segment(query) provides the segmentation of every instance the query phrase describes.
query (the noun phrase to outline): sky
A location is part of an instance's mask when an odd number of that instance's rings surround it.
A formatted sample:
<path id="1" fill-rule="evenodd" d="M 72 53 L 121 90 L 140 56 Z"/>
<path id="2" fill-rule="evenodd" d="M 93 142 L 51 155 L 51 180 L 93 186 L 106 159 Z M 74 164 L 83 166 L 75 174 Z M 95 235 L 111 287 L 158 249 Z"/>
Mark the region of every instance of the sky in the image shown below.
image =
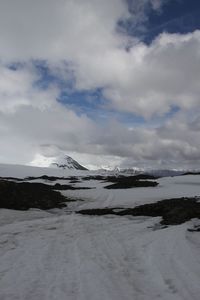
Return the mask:
<path id="1" fill-rule="evenodd" d="M 165 168 L 200 168 L 200 8 L 200 2 L 195 0 L 43 0 L 0 0 L 0 163 L 7 163 L 46 166 L 66 154 L 71 156 L 85 166 L 92 169 L 109 166 Z"/>

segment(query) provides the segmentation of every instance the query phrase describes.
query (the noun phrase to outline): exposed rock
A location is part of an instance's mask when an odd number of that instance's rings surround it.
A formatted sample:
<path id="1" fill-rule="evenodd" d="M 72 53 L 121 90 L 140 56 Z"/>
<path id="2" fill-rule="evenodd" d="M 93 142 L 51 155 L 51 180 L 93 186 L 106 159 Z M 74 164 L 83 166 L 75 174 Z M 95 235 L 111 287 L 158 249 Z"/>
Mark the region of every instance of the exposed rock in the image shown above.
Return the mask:
<path id="1" fill-rule="evenodd" d="M 76 187 L 69 185 L 62 185 L 58 183 L 56 184 L 53 186 L 52 185 L 52 189 L 57 190 L 85 190 L 92 189 L 94 188 L 86 187 Z"/>
<path id="2" fill-rule="evenodd" d="M 157 182 L 153 181 L 141 181 L 138 180 L 134 181 L 123 181 L 113 184 L 106 186 L 103 188 L 110 189 L 125 189 L 129 188 L 146 187 L 155 187 L 159 184 Z"/>
<path id="3" fill-rule="evenodd" d="M 178 198 L 163 200 L 155 203 L 138 206 L 134 208 L 124 208 L 120 207 L 116 208 L 91 209 L 77 211 L 77 213 L 88 215 L 96 215 L 96 216 L 113 214 L 111 215 L 124 216 L 128 215 L 135 216 L 141 216 L 162 217 L 161 225 L 174 225 L 181 224 L 194 218 L 200 218 L 200 203 L 196 201 L 200 200 L 196 198 Z"/>
<path id="4" fill-rule="evenodd" d="M 68 200 L 66 198 L 58 192 L 52 190 L 51 186 L 46 185 L 41 183 L 30 183 L 26 182 L 20 183 L 12 182 L 10 181 L 0 180 L 0 208 L 14 209 L 19 210 L 26 210 L 30 208 L 37 208 L 47 210 L 45 209 L 57 208 L 61 208 L 67 205 L 64 203 Z"/>

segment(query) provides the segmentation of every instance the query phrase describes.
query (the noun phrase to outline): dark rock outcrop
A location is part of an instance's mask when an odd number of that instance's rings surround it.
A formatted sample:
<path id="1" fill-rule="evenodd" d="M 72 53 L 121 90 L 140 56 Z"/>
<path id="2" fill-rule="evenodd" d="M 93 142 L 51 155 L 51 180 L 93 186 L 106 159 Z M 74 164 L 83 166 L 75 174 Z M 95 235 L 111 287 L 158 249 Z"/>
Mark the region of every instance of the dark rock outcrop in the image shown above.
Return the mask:
<path id="1" fill-rule="evenodd" d="M 26 182 L 18 183 L 4 180 L 0 180 L 0 208 L 3 208 L 19 210 L 26 210 L 30 208 L 37 208 L 46 210 L 53 208 L 61 208 L 65 206 L 67 199 L 62 195 L 58 192 L 53 190 L 51 186 L 40 183 L 30 183 Z"/>
<path id="2" fill-rule="evenodd" d="M 181 224 L 194 218 L 200 218 L 200 203 L 198 202 L 199 198 L 175 198 L 173 199 L 169 199 L 160 201 L 155 203 L 138 206 L 134 208 L 124 208 L 120 207 L 114 208 L 93 209 L 81 210 L 76 212 L 85 215 L 94 215 L 99 216 L 112 214 L 110 215 L 124 216 L 128 215 L 135 216 L 143 216 L 158 217 L 162 217 L 161 225 L 176 225 Z"/>

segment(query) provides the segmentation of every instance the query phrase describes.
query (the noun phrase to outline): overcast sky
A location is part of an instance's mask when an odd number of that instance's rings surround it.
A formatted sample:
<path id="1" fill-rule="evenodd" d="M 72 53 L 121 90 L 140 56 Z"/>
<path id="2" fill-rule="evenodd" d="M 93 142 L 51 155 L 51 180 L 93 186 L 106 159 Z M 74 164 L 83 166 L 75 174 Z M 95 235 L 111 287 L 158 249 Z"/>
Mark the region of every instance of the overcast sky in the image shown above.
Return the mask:
<path id="1" fill-rule="evenodd" d="M 200 168 L 200 2 L 195 0 L 40 0 L 0 0 L 0 163 L 10 163 L 40 165 L 47 165 L 57 157 L 68 154 L 87 167 L 113 166 L 120 165 L 143 166 L 169 168 Z"/>

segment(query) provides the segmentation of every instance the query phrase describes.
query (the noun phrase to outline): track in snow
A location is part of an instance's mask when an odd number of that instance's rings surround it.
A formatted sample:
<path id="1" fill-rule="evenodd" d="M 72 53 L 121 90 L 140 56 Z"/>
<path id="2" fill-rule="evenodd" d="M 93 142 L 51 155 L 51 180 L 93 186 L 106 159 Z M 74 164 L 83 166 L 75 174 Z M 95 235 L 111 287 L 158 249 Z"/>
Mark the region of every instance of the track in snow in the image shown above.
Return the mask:
<path id="1" fill-rule="evenodd" d="M 132 219 L 113 217 L 83 217 L 72 213 L 71 215 L 59 216 L 52 215 L 45 218 L 21 221 L 0 226 L 0 300 L 7 300 L 80 300 L 147 300 L 151 299 L 174 300 L 199 299 L 200 289 L 199 283 L 200 269 L 198 254 L 200 243 L 199 235 L 195 233 L 190 233 L 186 231 L 187 226 L 183 225 L 156 231 L 146 227 L 155 223 L 155 219 L 141 218 Z"/>

